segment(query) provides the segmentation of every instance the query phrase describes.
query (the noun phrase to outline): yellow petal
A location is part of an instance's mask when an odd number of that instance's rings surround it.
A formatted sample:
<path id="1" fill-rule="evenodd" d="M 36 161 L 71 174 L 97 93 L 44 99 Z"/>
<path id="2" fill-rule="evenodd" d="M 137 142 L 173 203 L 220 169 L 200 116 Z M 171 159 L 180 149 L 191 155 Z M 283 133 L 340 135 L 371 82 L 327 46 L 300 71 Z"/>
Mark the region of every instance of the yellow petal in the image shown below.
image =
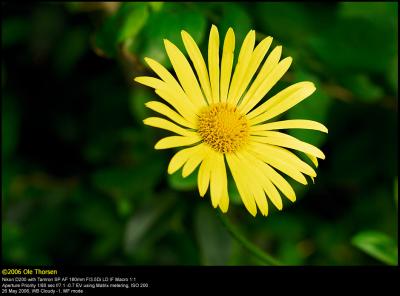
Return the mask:
<path id="1" fill-rule="evenodd" d="M 222 195 L 223 191 L 227 191 L 227 177 L 223 153 L 215 153 L 211 164 L 210 191 L 211 199 L 213 207 L 215 208 L 219 205 Z"/>
<path id="2" fill-rule="evenodd" d="M 190 106 L 193 112 L 196 110 L 194 106 L 190 101 L 182 90 L 178 90 L 171 85 L 157 78 L 145 76 L 140 76 L 133 79 L 137 82 L 142 84 L 153 88 L 156 90 L 164 90 L 169 92 L 173 94 L 174 99 L 172 100 L 175 105 L 181 101 L 187 105 Z"/>
<path id="3" fill-rule="evenodd" d="M 195 144 L 201 141 L 202 139 L 196 134 L 194 134 L 190 136 L 172 136 L 166 137 L 160 140 L 156 143 L 154 148 L 157 149 L 167 149 L 176 147 L 187 146 Z"/>
<path id="4" fill-rule="evenodd" d="M 265 178 L 264 181 L 263 185 L 263 189 L 265 192 L 265 193 L 268 198 L 277 209 L 281 211 L 283 208 L 283 203 L 280 194 L 274 185 L 269 179 Z"/>
<path id="5" fill-rule="evenodd" d="M 202 88 L 209 104 L 212 102 L 211 93 L 211 89 L 209 77 L 206 65 L 203 57 L 199 48 L 196 43 L 190 35 L 186 31 L 182 30 L 181 33 L 182 39 L 188 54 L 193 64 L 197 74 Z"/>
<path id="6" fill-rule="evenodd" d="M 149 58 L 145 58 L 145 60 L 153 71 L 164 81 L 171 93 L 173 93 L 176 98 L 179 102 L 180 103 L 190 104 L 194 112 L 196 112 L 197 111 L 194 104 L 192 103 L 180 85 L 171 73 L 160 64 L 156 61 Z M 157 89 L 159 89 L 158 86 Z"/>
<path id="7" fill-rule="evenodd" d="M 136 77 L 135 80 L 137 82 L 153 88 L 157 91 L 154 91 L 163 99 L 172 106 L 185 118 L 192 123 L 196 123 L 196 108 L 182 91 L 177 90 L 170 85 L 163 81 L 159 79 L 152 77 L 148 77 L 145 76 L 141 77 Z"/>
<path id="8" fill-rule="evenodd" d="M 188 121 L 183 117 L 163 103 L 155 101 L 150 101 L 145 104 L 148 108 L 165 116 L 177 123 L 181 125 L 192 129 L 196 129 L 196 126 L 191 123 Z"/>
<path id="9" fill-rule="evenodd" d="M 197 146 L 196 146 L 188 148 L 184 149 L 183 149 L 177 152 L 171 159 L 168 168 L 168 173 L 171 174 L 175 173 L 178 170 L 185 164 L 185 162 L 192 157 L 193 153 Z"/>
<path id="10" fill-rule="evenodd" d="M 282 46 L 278 46 L 274 48 L 274 49 L 268 56 L 256 78 L 245 95 L 243 99 L 239 104 L 238 110 L 242 110 L 243 108 L 252 98 L 261 85 L 276 66 L 278 64 L 282 51 Z"/>
<path id="11" fill-rule="evenodd" d="M 213 24 L 212 26 L 209 37 L 208 58 L 208 62 L 210 79 L 212 92 L 212 101 L 215 103 L 219 102 L 219 76 L 220 78 L 219 69 L 220 71 L 219 64 L 219 36 L 217 27 Z"/>
<path id="12" fill-rule="evenodd" d="M 315 86 L 313 86 L 295 94 L 292 96 L 287 98 L 281 102 L 273 106 L 268 110 L 261 116 L 264 121 L 275 117 L 276 116 L 281 114 L 299 103 L 303 100 L 308 97 L 316 90 Z"/>
<path id="13" fill-rule="evenodd" d="M 145 58 L 145 60 L 151 69 L 167 84 L 178 92 L 182 92 L 183 94 L 183 90 L 177 81 L 174 77 L 166 68 L 156 61 L 150 58 Z"/>
<path id="14" fill-rule="evenodd" d="M 165 87 L 165 82 L 159 79 L 154 77 L 144 76 L 139 76 L 134 78 L 135 81 L 144 85 L 151 87 L 155 89 Z"/>
<path id="15" fill-rule="evenodd" d="M 181 100 L 172 90 L 164 89 L 165 90 L 159 89 L 158 88 L 155 92 L 158 96 L 175 108 L 181 115 L 193 125 L 197 125 L 198 120 L 198 116 L 196 114 L 194 110 L 194 107 L 192 108 L 193 105 L 186 103 L 190 101 Z"/>
<path id="16" fill-rule="evenodd" d="M 278 210 L 282 210 L 283 206 L 282 200 L 280 195 L 277 189 L 276 188 L 268 178 L 266 178 L 264 179 L 263 188 L 264 190 L 269 199 L 274 205 Z"/>
<path id="17" fill-rule="evenodd" d="M 228 191 L 226 188 L 226 192 L 224 189 L 223 191 L 220 200 L 219 206 L 222 212 L 225 213 L 228 211 L 229 203 L 229 198 Z"/>
<path id="18" fill-rule="evenodd" d="M 279 63 L 270 73 L 265 79 L 263 83 L 260 86 L 255 92 L 251 99 L 243 107 L 238 109 L 246 115 L 254 106 L 258 104 L 261 100 L 278 81 L 279 81 L 289 68 L 292 62 L 292 57 L 288 57 L 279 62 Z"/>
<path id="19" fill-rule="evenodd" d="M 253 53 L 250 61 L 248 66 L 246 70 L 246 73 L 240 84 L 239 88 L 236 94 L 237 99 L 238 98 L 242 98 L 243 93 L 247 88 L 251 80 L 259 67 L 272 42 L 272 37 L 267 37 L 260 42 L 255 49 Z"/>
<path id="20" fill-rule="evenodd" d="M 251 214 L 251 215 L 256 216 L 257 213 L 257 209 L 255 201 L 246 183 L 246 179 L 244 179 L 242 174 L 241 173 L 240 168 L 237 163 L 237 158 L 238 157 L 233 154 L 226 154 L 226 159 L 230 169 L 237 188 L 237 189 L 246 208 Z"/>
<path id="21" fill-rule="evenodd" d="M 196 132 L 194 132 L 183 128 L 175 124 L 168 120 L 162 118 L 156 117 L 150 117 L 143 120 L 144 124 L 162 129 L 168 130 L 180 135 L 184 136 L 187 135 L 191 135 Z"/>
<path id="22" fill-rule="evenodd" d="M 247 151 L 242 151 L 241 155 L 243 161 L 247 163 L 250 169 L 250 171 L 258 175 L 257 179 L 259 179 L 259 183 L 262 187 L 265 192 L 277 209 L 282 210 L 283 206 L 282 200 L 279 193 L 271 181 L 264 167 L 266 164 L 261 161 Z M 266 208 L 268 214 L 268 207 L 267 209 Z"/>
<path id="23" fill-rule="evenodd" d="M 282 201 L 282 199 L 278 191 L 269 179 L 265 174 L 262 174 L 263 178 L 261 179 L 262 181 L 262 186 L 264 190 L 268 197 L 274 205 L 278 210 L 282 210 L 283 206 Z"/>
<path id="24" fill-rule="evenodd" d="M 318 159 L 314 156 L 307 153 L 304 154 L 312 161 L 316 168 L 317 166 L 318 168 Z"/>
<path id="25" fill-rule="evenodd" d="M 238 62 L 235 69 L 232 79 L 230 89 L 229 87 L 228 102 L 235 106 L 240 98 L 237 98 L 236 95 L 239 88 L 241 82 L 246 72 L 249 62 L 251 58 L 255 42 L 255 31 L 251 30 L 246 36 L 239 53 Z"/>
<path id="26" fill-rule="evenodd" d="M 281 171 L 296 181 L 306 186 L 307 181 L 303 174 L 291 163 L 287 162 L 285 158 L 280 158 L 275 155 L 272 155 L 270 149 L 268 149 L 267 144 L 259 144 L 254 142 L 249 145 L 249 149 L 254 153 L 263 161 L 277 169 Z"/>
<path id="27" fill-rule="evenodd" d="M 256 135 L 266 135 L 262 133 L 254 133 L 257 131 L 264 131 L 284 129 L 306 129 L 317 130 L 323 132 L 328 133 L 328 129 L 322 124 L 318 122 L 310 120 L 303 120 L 297 119 L 299 120 L 290 120 L 278 121 L 264 124 L 260 125 L 255 125 L 250 127 L 251 134 Z"/>
<path id="28" fill-rule="evenodd" d="M 182 177 L 186 178 L 188 176 L 192 173 L 203 160 L 206 156 L 206 152 L 204 148 L 204 144 L 203 143 L 196 146 L 194 151 L 190 158 L 188 160 L 183 167 L 182 172 Z"/>
<path id="29" fill-rule="evenodd" d="M 300 82 L 289 87 L 285 89 L 254 110 L 254 111 L 248 114 L 248 118 L 250 118 L 250 124 L 253 125 L 263 122 L 276 116 L 282 113 L 303 100 L 309 96 L 315 91 L 315 87 L 313 83 L 309 82 Z M 254 117 L 258 114 L 261 114 L 256 117 Z"/>
<path id="30" fill-rule="evenodd" d="M 269 131 L 265 131 L 263 136 L 251 136 L 251 139 L 255 141 L 269 144 L 288 148 L 296 150 L 313 155 L 314 156 L 325 160 L 325 155 L 321 150 L 314 146 L 289 135 L 284 133 Z"/>
<path id="31" fill-rule="evenodd" d="M 296 200 L 296 196 L 294 191 L 290 184 L 278 173 L 272 168 L 267 164 L 257 157 L 258 156 L 250 151 L 243 151 L 242 153 L 248 158 L 252 166 L 256 167 L 263 173 L 265 177 L 273 183 L 288 199 L 294 202 Z M 279 209 L 279 205 L 282 202 L 276 199 L 274 205 Z M 280 195 L 279 198 L 280 200 Z"/>
<path id="32" fill-rule="evenodd" d="M 263 216 L 267 216 L 268 214 L 268 203 L 264 191 L 262 187 L 259 183 L 259 179 L 255 179 L 249 184 L 252 184 L 247 187 L 249 187 L 255 201 L 260 211 Z"/>
<path id="33" fill-rule="evenodd" d="M 273 157 L 275 157 L 283 159 L 288 163 L 292 165 L 296 168 L 301 172 L 311 177 L 316 177 L 316 173 L 314 169 L 308 164 L 302 160 L 295 154 L 287 149 L 278 146 L 266 144 L 271 150 Z"/>
<path id="34" fill-rule="evenodd" d="M 210 180 L 211 174 L 211 166 L 213 159 L 214 155 L 214 151 L 210 148 L 207 146 L 204 147 L 206 151 L 205 156 L 200 166 L 198 174 L 198 187 L 200 196 L 202 197 L 206 194 Z"/>
<path id="35" fill-rule="evenodd" d="M 293 202 L 296 200 L 296 196 L 294 191 L 290 184 L 277 172 L 271 167 L 268 164 L 264 163 L 263 168 L 264 172 L 266 175 L 272 182 L 289 200 Z"/>
<path id="36" fill-rule="evenodd" d="M 224 42 L 221 66 L 221 84 L 220 86 L 221 96 L 220 98 L 221 102 L 226 102 L 227 100 L 228 91 L 232 72 L 232 68 L 234 55 L 235 43 L 235 37 L 233 29 L 229 28 L 226 34 Z"/>
<path id="37" fill-rule="evenodd" d="M 164 44 L 169 58 L 177 76 L 185 92 L 194 105 L 198 108 L 200 108 L 207 105 L 202 93 L 200 87 L 191 67 L 189 63 L 181 51 L 172 43 L 166 39 L 164 39 Z"/>
<path id="38" fill-rule="evenodd" d="M 283 160 L 289 164 L 293 166 L 301 172 L 302 172 L 312 177 L 316 177 L 316 173 L 312 167 L 305 162 L 301 160 L 298 156 L 286 149 L 267 143 L 264 147 L 265 151 L 269 151 L 271 157 L 274 158 L 279 158 Z M 264 141 L 260 141 L 259 143 L 265 143 Z"/>
<path id="39" fill-rule="evenodd" d="M 264 192 L 265 178 L 261 173 L 256 167 L 250 165 L 250 158 L 244 157 L 242 153 L 236 153 L 239 160 L 239 166 L 242 173 L 246 179 L 246 182 L 251 193 L 262 215 L 267 216 L 268 214 L 268 203 Z"/>

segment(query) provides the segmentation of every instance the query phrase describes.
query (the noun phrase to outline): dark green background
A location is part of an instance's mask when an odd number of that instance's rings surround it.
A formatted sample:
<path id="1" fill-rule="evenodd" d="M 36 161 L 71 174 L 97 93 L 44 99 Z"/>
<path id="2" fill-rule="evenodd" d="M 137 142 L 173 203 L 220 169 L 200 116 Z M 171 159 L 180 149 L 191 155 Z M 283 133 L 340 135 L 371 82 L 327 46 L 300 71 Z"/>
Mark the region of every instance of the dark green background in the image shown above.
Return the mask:
<path id="1" fill-rule="evenodd" d="M 144 107 L 144 103 L 158 98 L 152 91 L 135 83 L 132 78 L 139 75 L 153 75 L 142 61 L 145 56 L 152 57 L 169 67 L 162 40 L 167 38 L 183 49 L 179 31 L 184 28 L 193 36 L 205 54 L 211 24 L 217 24 L 222 39 L 229 26 L 233 26 L 237 38 L 236 52 L 249 29 L 256 29 L 258 41 L 269 35 L 274 37 L 274 45 L 283 45 L 283 57 L 293 56 L 292 67 L 271 93 L 275 93 L 291 83 L 308 80 L 316 84 L 317 90 L 312 96 L 286 113 L 284 118 L 305 118 L 320 121 L 329 128 L 329 135 L 311 131 L 292 133 L 322 148 L 327 159 L 320 162 L 316 183 L 308 186 L 295 185 L 298 199 L 295 204 L 285 201 L 283 211 L 271 210 L 267 218 L 258 215 L 255 219 L 246 211 L 232 186 L 231 203 L 227 218 L 255 245 L 288 265 L 350 265 L 397 264 L 397 124 L 398 106 L 397 3 L 192 3 L 54 3 L 9 4 L 2 2 L 2 259 L 6 264 L 153 265 L 250 265 L 261 263 L 231 237 L 221 224 L 207 194 L 205 200 L 199 197 L 196 187 L 196 174 L 184 180 L 177 174 L 168 177 L 166 170 L 173 150 L 154 151 L 155 141 L 168 133 L 142 125 L 142 120 L 153 113 Z"/>

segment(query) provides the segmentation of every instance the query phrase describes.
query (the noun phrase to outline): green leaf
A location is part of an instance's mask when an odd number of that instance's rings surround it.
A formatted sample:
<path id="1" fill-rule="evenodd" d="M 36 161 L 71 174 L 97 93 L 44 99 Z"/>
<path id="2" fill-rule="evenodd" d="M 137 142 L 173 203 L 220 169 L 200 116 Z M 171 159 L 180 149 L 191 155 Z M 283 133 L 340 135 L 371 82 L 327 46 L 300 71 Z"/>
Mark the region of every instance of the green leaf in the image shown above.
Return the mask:
<path id="1" fill-rule="evenodd" d="M 241 44 L 247 34 L 252 28 L 252 20 L 244 8 L 239 4 L 230 2 L 229 5 L 222 5 L 222 16 L 220 21 L 218 27 L 220 34 L 220 38 L 221 48 L 227 31 L 231 26 L 234 31 L 235 35 L 235 45 L 236 50 L 235 51 L 237 56 L 240 49 Z"/>
<path id="2" fill-rule="evenodd" d="M 317 35 L 309 39 L 309 45 L 314 52 L 326 65 L 330 69 L 338 73 L 361 72 L 367 72 L 381 74 L 385 72 L 392 58 L 396 55 L 397 49 L 397 40 L 396 31 L 392 28 L 381 23 L 376 23 L 366 19 L 351 19 L 345 18 L 338 20 L 336 25 L 330 27 L 322 34 Z"/>
<path id="3" fill-rule="evenodd" d="M 359 74 L 357 75 L 348 75 L 343 78 L 343 86 L 350 90 L 356 97 L 359 100 L 366 103 L 373 103 L 378 101 L 382 98 L 384 94 L 384 90 L 378 85 L 373 82 L 370 77 L 365 74 Z"/>
<path id="4" fill-rule="evenodd" d="M 103 199 L 96 196 L 97 200 L 96 201 L 86 192 L 86 202 L 82 205 L 80 209 L 77 213 L 77 221 L 81 228 L 92 233 L 100 236 L 105 233 L 109 233 L 118 227 L 117 219 L 116 218 L 114 209 L 110 207 L 110 203 L 103 198 Z M 101 219 L 98 218 L 101 217 Z"/>
<path id="5" fill-rule="evenodd" d="M 130 51 L 139 55 L 142 61 L 146 56 L 154 59 L 165 66 L 171 67 L 164 48 L 163 40 L 167 39 L 173 43 L 185 54 L 184 46 L 181 37 L 181 30 L 186 30 L 199 45 L 204 40 L 206 25 L 206 20 L 203 14 L 180 3 L 165 3 L 160 10 L 150 15 L 149 18 L 140 35 L 141 39 L 139 43 L 134 43 L 132 47 L 130 47 Z"/>
<path id="6" fill-rule="evenodd" d="M 197 208 L 195 215 L 195 222 L 196 234 L 200 249 L 204 265 L 226 265 L 230 258 L 232 247 L 232 240 L 229 234 L 217 218 L 217 209 L 213 209 L 210 205 L 204 205 Z"/>
<path id="7" fill-rule="evenodd" d="M 136 212 L 128 222 L 126 227 L 124 243 L 125 252 L 128 254 L 134 254 L 141 241 L 146 234 L 154 224 L 156 220 L 159 216 L 159 212 L 157 208 L 150 209 L 146 209 Z"/>
<path id="8" fill-rule="evenodd" d="M 181 170 L 179 170 L 173 174 L 172 175 L 168 174 L 168 182 L 171 187 L 178 190 L 187 191 L 195 190 L 197 186 L 197 173 L 196 171 L 194 172 L 190 175 L 185 178 L 182 177 L 182 175 Z"/>
<path id="9" fill-rule="evenodd" d="M 148 10 L 145 4 L 139 3 L 124 3 L 119 10 L 117 15 L 118 21 L 117 20 L 118 35 L 117 42 L 122 42 L 129 38 L 135 38 L 136 34 L 140 31 L 145 24 L 147 20 L 148 16 Z"/>
<path id="10" fill-rule="evenodd" d="M 155 94 L 147 88 L 140 86 L 133 88 L 129 98 L 130 108 L 131 113 L 140 124 L 144 124 L 141 122 L 152 114 L 158 114 L 146 107 L 145 104 L 146 103 L 153 100 L 158 100 L 157 95 Z M 134 84 L 138 85 L 135 81 Z"/>
<path id="11" fill-rule="evenodd" d="M 133 208 L 131 200 L 130 200 L 127 198 L 120 198 L 117 202 L 117 209 L 120 216 L 125 218 L 126 217 L 132 213 L 132 208 Z"/>
<path id="12" fill-rule="evenodd" d="M 115 198 L 129 198 L 135 196 L 143 198 L 144 195 L 154 188 L 155 184 L 160 176 L 162 172 L 159 168 L 159 163 L 157 158 L 156 160 L 147 162 L 139 167 L 139 166 L 127 168 L 113 167 L 100 170 L 94 173 L 92 177 L 92 181 L 94 186 L 103 192 Z"/>
<path id="13" fill-rule="evenodd" d="M 122 226 L 115 214 L 115 210 L 108 201 L 96 196 L 96 201 L 87 195 L 91 193 L 86 193 L 85 197 L 86 199 L 77 214 L 76 221 L 79 225 L 80 229 L 83 229 L 95 236 L 95 242 L 91 246 L 91 260 L 107 257 L 111 253 L 117 248 L 120 243 L 122 235 Z"/>
<path id="14" fill-rule="evenodd" d="M 323 8 L 323 9 L 317 4 L 310 4 L 304 5 L 303 3 L 287 2 L 277 3 L 279 2 L 258 2 L 253 7 L 253 12 L 255 20 L 264 34 L 272 36 L 273 38 L 285 43 L 284 46 L 294 45 L 298 46 L 299 51 L 304 43 L 305 44 L 309 38 L 331 25 L 332 15 L 332 10 Z"/>
<path id="15" fill-rule="evenodd" d="M 299 38 L 310 31 L 311 23 L 311 18 L 308 17 L 307 11 L 302 3 L 266 3 L 257 3 L 256 16 L 264 30 L 280 38 Z"/>
<path id="16" fill-rule="evenodd" d="M 339 15 L 345 18 L 362 18 L 374 21 L 383 22 L 395 22 L 397 19 L 398 3 L 392 2 L 340 2 L 339 5 Z"/>
<path id="17" fill-rule="evenodd" d="M 298 243 L 296 246 L 293 242 L 289 241 L 283 240 L 281 245 L 279 249 L 279 252 L 277 256 L 278 257 L 283 261 L 286 262 L 290 262 L 290 266 L 291 265 L 297 266 L 304 265 L 304 259 L 303 255 L 299 250 Z"/>
<path id="18" fill-rule="evenodd" d="M 384 234 L 380 232 L 374 231 L 362 231 L 352 238 L 352 244 L 374 258 L 389 265 L 398 265 L 398 248 L 393 239 Z"/>
<path id="19" fill-rule="evenodd" d="M 125 42 L 127 39 L 129 43 L 134 42 L 136 36 L 145 24 L 148 18 L 148 6 L 144 3 L 123 3 L 115 14 L 106 19 L 102 27 L 96 35 L 95 44 L 99 48 L 107 55 L 111 57 L 115 56 L 117 52 L 117 48 L 119 44 Z"/>
<path id="20" fill-rule="evenodd" d="M 164 2 L 148 2 L 148 3 L 152 10 L 156 11 L 156 12 L 160 10 L 161 10 L 162 6 L 163 6 Z"/>
<path id="21" fill-rule="evenodd" d="M 152 205 L 148 205 L 134 212 L 133 216 L 129 220 L 126 226 L 124 238 L 124 249 L 127 254 L 133 255 L 137 249 L 144 238 L 145 237 L 150 235 L 149 231 L 150 231 L 157 221 L 170 206 L 173 202 L 174 199 L 168 197 L 167 199 L 163 199 L 156 203 Z"/>

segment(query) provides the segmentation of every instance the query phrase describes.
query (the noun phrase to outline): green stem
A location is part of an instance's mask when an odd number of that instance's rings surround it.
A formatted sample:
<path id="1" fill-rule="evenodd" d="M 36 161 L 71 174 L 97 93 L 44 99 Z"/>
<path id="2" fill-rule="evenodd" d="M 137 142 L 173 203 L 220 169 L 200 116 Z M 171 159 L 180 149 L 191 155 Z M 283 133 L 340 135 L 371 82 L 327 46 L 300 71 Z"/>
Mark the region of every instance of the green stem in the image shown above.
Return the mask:
<path id="1" fill-rule="evenodd" d="M 222 223 L 231 235 L 246 249 L 255 257 L 262 261 L 264 264 L 276 266 L 283 265 L 282 263 L 275 259 L 271 256 L 263 251 L 251 242 L 245 238 L 235 226 L 228 221 L 228 220 L 223 214 L 219 213 L 219 217 Z"/>

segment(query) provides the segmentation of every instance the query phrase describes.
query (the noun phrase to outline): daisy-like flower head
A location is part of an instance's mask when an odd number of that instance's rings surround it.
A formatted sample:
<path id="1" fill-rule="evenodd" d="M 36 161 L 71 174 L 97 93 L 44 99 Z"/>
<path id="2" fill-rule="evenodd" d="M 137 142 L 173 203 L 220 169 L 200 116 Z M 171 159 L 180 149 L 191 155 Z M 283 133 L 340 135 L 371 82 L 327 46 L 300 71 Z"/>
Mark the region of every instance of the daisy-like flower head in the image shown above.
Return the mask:
<path id="1" fill-rule="evenodd" d="M 302 101 L 316 91 L 313 82 L 299 82 L 288 87 L 264 102 L 261 102 L 268 92 L 281 78 L 291 65 L 292 57 L 281 59 L 282 46 L 275 47 L 263 62 L 272 41 L 271 37 L 264 38 L 255 48 L 255 31 L 251 30 L 246 36 L 240 49 L 237 64 L 233 67 L 235 44 L 234 32 L 231 28 L 227 31 L 222 48 L 222 54 L 220 58 L 220 41 L 217 27 L 213 25 L 209 37 L 207 65 L 195 41 L 186 31 L 181 32 L 184 45 L 192 65 L 178 48 L 168 40 L 164 40 L 165 48 L 177 78 L 158 62 L 149 58 L 145 58 L 146 62 L 159 78 L 143 76 L 134 78 L 137 82 L 154 88 L 157 95 L 161 97 L 167 104 L 155 101 L 147 102 L 146 106 L 167 118 L 151 117 L 144 120 L 144 124 L 170 131 L 178 135 L 165 137 L 156 143 L 155 149 L 183 147 L 171 159 L 168 168 L 169 175 L 183 167 L 181 176 L 186 177 L 194 172 L 198 166 L 198 187 L 200 196 L 204 197 L 209 187 L 213 208 L 219 207 L 222 212 L 227 212 L 229 204 L 227 169 L 229 168 L 244 205 L 254 217 L 258 208 L 263 216 L 268 216 L 268 199 L 277 209 L 282 210 L 281 193 L 294 203 L 296 198 L 294 190 L 281 174 L 282 173 L 303 184 L 308 184 L 305 175 L 316 177 L 315 170 L 290 150 L 296 150 L 305 154 L 317 168 L 317 158 L 325 159 L 323 152 L 318 148 L 277 130 L 295 128 L 316 130 L 327 133 L 327 127 L 317 122 L 303 119 L 276 121 L 271 120 Z"/>

